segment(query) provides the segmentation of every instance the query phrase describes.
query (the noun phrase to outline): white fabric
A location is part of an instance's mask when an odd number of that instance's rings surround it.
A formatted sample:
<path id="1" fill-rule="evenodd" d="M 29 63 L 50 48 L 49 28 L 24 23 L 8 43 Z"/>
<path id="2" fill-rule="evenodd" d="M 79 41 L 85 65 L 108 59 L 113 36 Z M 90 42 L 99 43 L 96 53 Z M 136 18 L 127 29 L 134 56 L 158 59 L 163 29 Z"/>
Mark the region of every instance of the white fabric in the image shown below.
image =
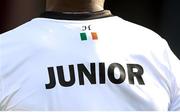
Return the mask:
<path id="1" fill-rule="evenodd" d="M 3 110 L 113 110 L 161 110 L 165 111 L 170 110 L 180 110 L 180 61 L 174 56 L 165 40 L 164 40 L 155 33 L 145 28 L 123 20 L 118 17 L 108 17 L 94 20 L 75 21 L 65 20 L 58 20 L 41 18 L 37 18 L 9 32 L 0 35 L 0 109 Z M 117 63 L 123 67 L 125 72 L 125 81 L 119 84 L 112 83 L 108 76 L 108 67 L 113 63 Z M 85 66 L 89 72 L 91 68 L 90 65 L 94 63 L 95 65 L 96 81 L 93 85 L 84 75 L 84 85 L 80 85 L 78 73 L 78 65 L 81 64 Z M 134 77 L 134 84 L 130 84 L 129 79 L 128 64 L 136 64 L 141 65 L 144 71 L 142 77 L 145 84 L 139 84 L 137 79 Z M 68 87 L 64 87 L 59 84 L 57 69 L 56 67 L 60 66 L 63 67 L 66 81 L 70 80 L 69 64 L 74 66 L 75 84 Z M 48 68 L 53 67 L 56 79 L 56 86 L 47 90 L 45 85 L 49 83 L 49 77 Z M 105 76 L 106 80 L 104 84 L 100 83 L 99 63 L 105 63 Z M 122 71 L 117 68 L 114 71 L 115 79 L 122 78 Z M 85 32 L 86 32 L 88 39 L 83 41 L 81 39 L 79 34 Z M 98 36 L 98 40 L 93 40 L 91 37 L 91 32 L 96 32 Z M 90 30 L 82 31 L 82 26 L 90 26 Z M 139 70 L 133 69 L 134 73 Z"/>

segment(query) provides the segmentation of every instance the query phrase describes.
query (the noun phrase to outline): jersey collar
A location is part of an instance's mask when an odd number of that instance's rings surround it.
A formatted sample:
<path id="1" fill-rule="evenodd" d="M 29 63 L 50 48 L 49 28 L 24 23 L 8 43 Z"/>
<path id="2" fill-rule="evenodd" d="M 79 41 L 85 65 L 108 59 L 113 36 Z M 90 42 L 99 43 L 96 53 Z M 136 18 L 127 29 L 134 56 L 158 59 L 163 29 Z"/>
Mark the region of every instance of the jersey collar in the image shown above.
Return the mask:
<path id="1" fill-rule="evenodd" d="M 58 12 L 48 11 L 43 13 L 40 17 L 45 18 L 55 19 L 66 20 L 86 20 L 95 19 L 102 18 L 106 17 L 113 16 L 109 10 L 101 10 L 103 11 L 91 12 Z"/>

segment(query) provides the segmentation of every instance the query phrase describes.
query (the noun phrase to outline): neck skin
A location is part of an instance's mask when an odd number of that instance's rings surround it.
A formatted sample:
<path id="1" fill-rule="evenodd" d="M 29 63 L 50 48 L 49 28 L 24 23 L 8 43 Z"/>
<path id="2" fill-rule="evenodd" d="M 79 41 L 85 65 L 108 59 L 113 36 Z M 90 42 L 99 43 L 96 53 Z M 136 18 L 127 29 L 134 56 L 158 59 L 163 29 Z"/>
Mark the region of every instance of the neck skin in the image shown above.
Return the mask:
<path id="1" fill-rule="evenodd" d="M 64 12 L 94 12 L 104 10 L 104 0 L 47 0 L 46 3 L 46 10 L 49 11 Z"/>

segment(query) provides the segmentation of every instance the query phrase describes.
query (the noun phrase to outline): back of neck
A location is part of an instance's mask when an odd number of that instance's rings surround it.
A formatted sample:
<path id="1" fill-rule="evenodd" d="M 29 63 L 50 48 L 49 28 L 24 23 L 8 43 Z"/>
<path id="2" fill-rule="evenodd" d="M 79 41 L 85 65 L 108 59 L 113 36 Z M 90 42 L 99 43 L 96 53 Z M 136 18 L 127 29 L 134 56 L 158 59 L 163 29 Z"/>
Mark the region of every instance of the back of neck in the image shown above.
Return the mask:
<path id="1" fill-rule="evenodd" d="M 97 1 L 99 0 L 71 0 L 73 1 L 67 0 L 47 0 L 47 4 L 46 7 L 47 11 L 65 12 L 94 12 L 104 10 L 103 5 L 104 4 Z"/>

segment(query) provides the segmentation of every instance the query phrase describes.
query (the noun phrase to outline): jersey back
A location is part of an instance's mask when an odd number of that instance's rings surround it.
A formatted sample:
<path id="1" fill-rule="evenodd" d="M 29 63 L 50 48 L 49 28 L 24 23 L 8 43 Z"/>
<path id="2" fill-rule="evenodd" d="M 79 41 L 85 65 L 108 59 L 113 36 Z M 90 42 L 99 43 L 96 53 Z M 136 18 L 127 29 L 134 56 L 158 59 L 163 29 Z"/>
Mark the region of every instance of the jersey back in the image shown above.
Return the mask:
<path id="1" fill-rule="evenodd" d="M 167 110 L 171 107 L 172 94 L 174 90 L 170 89 L 175 85 L 174 76 L 172 76 L 167 57 L 164 55 L 168 46 L 165 41 L 152 31 L 126 21 L 114 16 L 105 18 L 90 20 L 79 21 L 67 20 L 57 20 L 53 19 L 37 18 L 13 30 L 1 35 L 0 42 L 0 109 L 3 110 Z"/>

